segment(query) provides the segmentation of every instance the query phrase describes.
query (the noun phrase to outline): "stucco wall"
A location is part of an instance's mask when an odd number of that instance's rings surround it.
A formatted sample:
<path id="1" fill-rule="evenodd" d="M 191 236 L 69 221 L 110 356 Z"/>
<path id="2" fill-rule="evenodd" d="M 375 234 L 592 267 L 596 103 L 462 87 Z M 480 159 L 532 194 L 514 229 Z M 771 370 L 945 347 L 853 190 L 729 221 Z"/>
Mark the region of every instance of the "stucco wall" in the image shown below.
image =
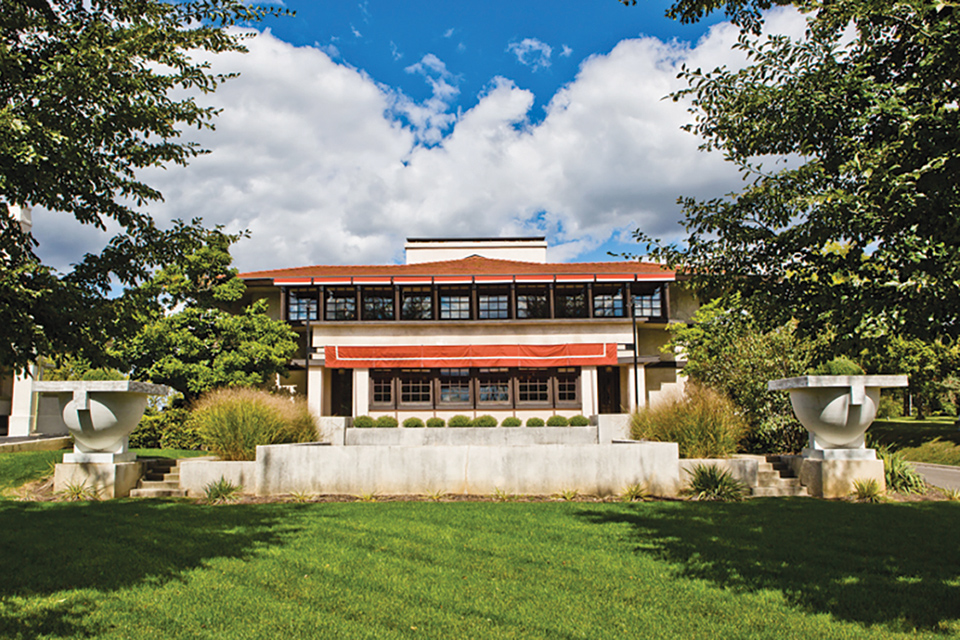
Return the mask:
<path id="1" fill-rule="evenodd" d="M 258 446 L 256 491 L 263 495 L 295 492 L 350 494 L 430 494 L 436 492 L 463 494 L 489 494 L 499 491 L 522 494 L 549 494 L 573 489 L 585 494 L 614 495 L 633 483 L 645 483 L 655 495 L 676 495 L 679 483 L 677 444 L 652 442 L 585 446 L 553 445 L 510 446 L 433 446 L 429 447 L 367 446 L 326 447 L 294 445 Z"/>

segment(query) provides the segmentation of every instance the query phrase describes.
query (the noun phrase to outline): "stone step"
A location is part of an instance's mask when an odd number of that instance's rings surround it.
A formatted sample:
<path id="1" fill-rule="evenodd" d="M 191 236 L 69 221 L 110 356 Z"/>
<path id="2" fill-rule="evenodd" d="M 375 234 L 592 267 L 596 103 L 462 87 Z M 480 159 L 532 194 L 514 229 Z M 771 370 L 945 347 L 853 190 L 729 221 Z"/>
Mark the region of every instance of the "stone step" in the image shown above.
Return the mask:
<path id="1" fill-rule="evenodd" d="M 756 487 L 752 489 L 751 494 L 754 497 L 782 497 L 789 496 L 808 497 L 807 489 L 798 483 L 795 485 L 781 485 L 765 487 Z"/>
<path id="2" fill-rule="evenodd" d="M 141 480 L 138 488 L 149 489 L 179 489 L 179 483 L 175 482 L 159 481 Z"/>
<path id="3" fill-rule="evenodd" d="M 130 497 L 141 498 L 174 497 L 185 497 L 185 492 L 178 488 L 137 488 L 130 491 Z"/>

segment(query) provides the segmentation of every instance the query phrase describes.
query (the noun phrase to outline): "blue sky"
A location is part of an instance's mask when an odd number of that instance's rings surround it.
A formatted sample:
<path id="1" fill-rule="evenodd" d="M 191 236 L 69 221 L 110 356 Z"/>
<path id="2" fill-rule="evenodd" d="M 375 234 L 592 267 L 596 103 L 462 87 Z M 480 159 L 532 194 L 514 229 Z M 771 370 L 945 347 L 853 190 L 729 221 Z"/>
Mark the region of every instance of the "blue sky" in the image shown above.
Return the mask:
<path id="1" fill-rule="evenodd" d="M 743 63 L 731 48 L 739 32 L 718 17 L 689 27 L 663 17 L 667 2 L 643 2 L 628 8 L 613 0 L 502 1 L 288 0 L 295 17 L 271 18 L 247 30 L 249 53 L 208 56 L 213 71 L 241 74 L 198 101 L 222 109 L 214 132 L 187 130 L 184 135 L 210 151 L 187 166 L 143 171 L 142 177 L 166 198 L 147 209 L 159 221 L 199 217 L 232 231 L 249 230 L 253 236 L 234 247 L 235 262 L 242 271 L 321 264 L 402 263 L 405 237 L 546 235 L 551 261 L 609 260 L 608 252 L 638 252 L 633 230 L 670 240 L 682 237 L 678 196 L 714 197 L 740 188 L 740 177 L 718 155 L 699 152 L 697 139 L 680 128 L 692 119 L 685 106 L 663 98 L 684 86 L 676 76 L 681 65 L 706 68 Z M 104 234 L 90 228 L 64 235 L 69 222 L 54 212 L 33 213 L 41 255 L 61 268 L 106 240 Z M 769 30 L 798 35 L 805 25 L 796 14 L 781 9 L 767 15 Z"/>

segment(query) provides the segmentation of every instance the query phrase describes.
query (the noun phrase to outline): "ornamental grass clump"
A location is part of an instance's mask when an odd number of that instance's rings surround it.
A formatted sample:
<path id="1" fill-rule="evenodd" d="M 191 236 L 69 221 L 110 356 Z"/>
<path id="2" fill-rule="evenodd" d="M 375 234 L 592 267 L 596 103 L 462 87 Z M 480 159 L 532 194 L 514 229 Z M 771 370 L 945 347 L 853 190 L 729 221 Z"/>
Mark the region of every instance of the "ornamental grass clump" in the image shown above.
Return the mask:
<path id="1" fill-rule="evenodd" d="M 663 401 L 651 408 L 646 408 L 633 414 L 631 420 L 631 437 L 637 440 L 649 440 L 678 443 L 680 458 L 715 458 L 728 457 L 736 452 L 738 444 L 748 431 L 747 423 L 734 404 L 724 396 L 708 388 L 696 385 L 688 385 L 686 393 Z"/>
<path id="2" fill-rule="evenodd" d="M 219 389 L 206 393 L 194 404 L 190 419 L 191 424 L 200 435 L 207 450 L 225 460 L 255 460 L 256 447 L 262 445 L 316 441 L 318 434 L 316 422 L 303 398 L 282 397 L 259 389 L 235 387 Z"/>

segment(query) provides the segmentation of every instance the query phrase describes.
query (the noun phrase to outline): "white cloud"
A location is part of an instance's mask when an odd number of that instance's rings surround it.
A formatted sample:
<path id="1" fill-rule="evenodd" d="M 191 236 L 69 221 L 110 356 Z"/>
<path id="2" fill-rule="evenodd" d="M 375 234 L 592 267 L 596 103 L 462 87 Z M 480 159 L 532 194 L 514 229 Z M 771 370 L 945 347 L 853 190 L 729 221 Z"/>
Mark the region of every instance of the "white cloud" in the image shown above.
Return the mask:
<path id="1" fill-rule="evenodd" d="M 567 45 L 565 44 L 563 45 L 562 46 L 562 50 L 560 54 L 561 57 L 569 57 L 573 54 L 573 49 Z"/>
<path id="2" fill-rule="evenodd" d="M 535 38 L 526 38 L 519 42 L 513 42 L 508 45 L 507 50 L 515 55 L 520 64 L 531 67 L 535 71 L 541 68 L 549 67 L 551 63 L 552 48 L 545 43 Z"/>
<path id="3" fill-rule="evenodd" d="M 506 78 L 494 78 L 473 109 L 453 113 L 450 101 L 458 94 L 457 79 L 440 59 L 430 54 L 406 69 L 430 82 L 432 97 L 420 104 L 312 47 L 294 47 L 266 33 L 248 42 L 249 54 L 227 54 L 213 60 L 215 71 L 238 70 L 242 74 L 200 100 L 223 107 L 214 131 L 186 132 L 212 152 L 193 160 L 189 166 L 145 171 L 142 178 L 163 192 L 166 200 L 148 209 L 159 221 L 202 216 L 208 224 L 224 224 L 229 231 L 249 229 L 253 236 L 234 247 L 237 264 L 243 270 L 330 263 L 381 263 L 401 259 L 404 237 L 547 234 L 553 260 L 572 259 L 638 227 L 652 235 L 668 238 L 679 236 L 677 196 L 714 196 L 740 188 L 739 175 L 716 154 L 699 153 L 697 139 L 679 128 L 691 119 L 684 106 L 661 98 L 682 86 L 676 75 L 680 63 L 705 68 L 743 63 L 730 48 L 739 33 L 721 24 L 692 47 L 645 38 L 620 42 L 610 53 L 585 59 L 576 78 L 554 96 L 541 123 L 528 120 L 535 96 Z M 66 234 L 72 223 L 52 214 L 35 211 L 34 221 L 41 254 L 60 266 L 94 247 L 101 235 L 91 230 Z M 794 13 L 776 12 L 768 23 L 782 32 L 802 33 L 804 24 Z"/>

